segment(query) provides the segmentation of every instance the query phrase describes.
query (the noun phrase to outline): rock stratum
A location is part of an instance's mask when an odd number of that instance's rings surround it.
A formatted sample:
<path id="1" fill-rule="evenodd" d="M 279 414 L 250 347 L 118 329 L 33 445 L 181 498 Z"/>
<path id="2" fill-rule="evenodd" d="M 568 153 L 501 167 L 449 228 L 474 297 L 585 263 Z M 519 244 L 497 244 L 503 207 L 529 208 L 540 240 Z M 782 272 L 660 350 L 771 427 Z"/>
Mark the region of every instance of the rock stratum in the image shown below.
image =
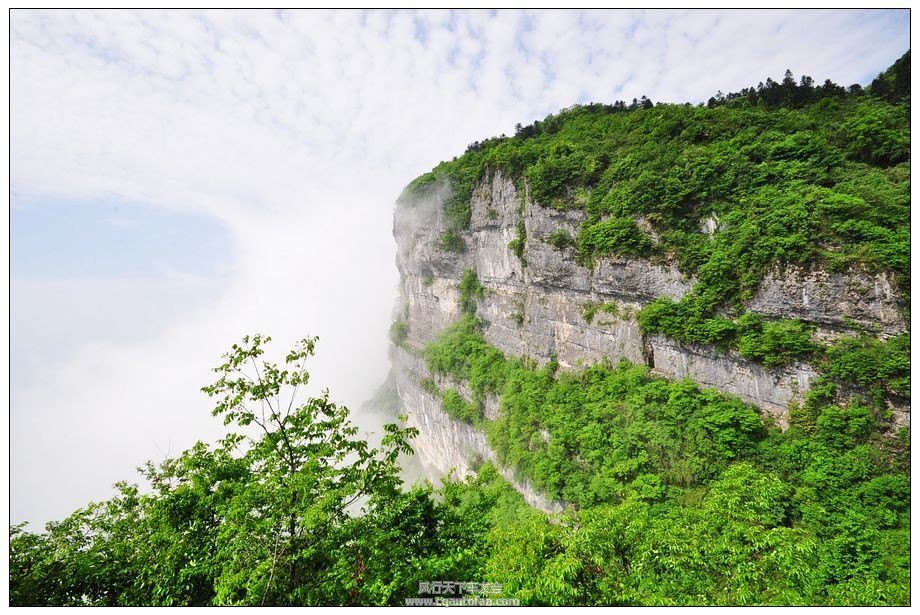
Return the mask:
<path id="1" fill-rule="evenodd" d="M 642 334 L 636 316 L 643 306 L 662 296 L 678 300 L 691 290 L 695 280 L 682 275 L 676 267 L 638 258 L 604 257 L 591 268 L 578 264 L 574 247 L 556 248 L 547 239 L 561 228 L 575 237 L 587 214 L 576 210 L 561 210 L 539 206 L 509 178 L 496 170 L 477 183 L 472 193 L 470 227 L 461 233 L 466 249 L 458 253 L 441 250 L 438 240 L 448 227 L 441 198 L 401 199 L 395 212 L 396 263 L 401 276 L 399 318 L 408 325 L 407 339 L 391 355 L 397 390 L 411 425 L 421 430 L 416 446 L 420 460 L 429 470 L 443 474 L 454 467 L 462 476 L 480 460 L 496 461 L 483 433 L 469 425 L 453 419 L 441 409 L 439 398 L 426 391 L 421 383 L 432 376 L 418 353 L 448 325 L 461 317 L 459 284 L 465 270 L 474 271 L 485 290 L 477 305 L 485 339 L 508 356 L 528 357 L 543 365 L 554 356 L 563 370 L 578 369 L 605 359 L 615 362 L 622 358 L 648 365 L 653 374 L 673 379 L 690 378 L 701 386 L 732 394 L 754 405 L 781 427 L 787 426 L 790 404 L 801 402 L 819 373 L 804 361 L 773 369 L 745 358 L 735 351 L 679 341 L 660 334 Z M 816 327 L 815 338 L 826 340 L 859 327 L 874 329 L 883 338 L 906 331 L 897 289 L 889 273 L 869 274 L 859 269 L 835 274 L 818 268 L 790 266 L 769 271 L 746 307 L 769 318 L 797 318 Z M 506 468 L 503 472 L 534 506 L 546 510 L 559 509 L 560 503 L 547 501 Z M 909 404 L 891 406 L 894 425 L 909 425 Z M 509 245 L 520 236 L 520 223 L 525 231 L 522 258 Z M 498 399 L 486 401 L 485 418 L 498 416 Z M 585 317 L 585 304 L 604 305 L 590 320 Z"/>

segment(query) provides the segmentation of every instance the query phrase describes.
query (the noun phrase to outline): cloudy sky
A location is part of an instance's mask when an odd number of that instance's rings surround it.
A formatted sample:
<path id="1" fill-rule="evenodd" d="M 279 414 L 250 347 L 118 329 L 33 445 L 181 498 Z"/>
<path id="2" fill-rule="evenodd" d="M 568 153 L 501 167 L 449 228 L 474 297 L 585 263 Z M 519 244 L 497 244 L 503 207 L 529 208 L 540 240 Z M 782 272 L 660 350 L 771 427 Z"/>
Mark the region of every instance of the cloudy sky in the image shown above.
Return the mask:
<path id="1" fill-rule="evenodd" d="M 224 349 L 247 332 L 272 334 L 279 349 L 301 336 L 320 335 L 312 381 L 352 407 L 368 397 L 387 374 L 386 336 L 397 283 L 391 227 L 393 202 L 409 179 L 462 152 L 471 141 L 502 133 L 575 103 L 649 96 L 656 101 L 704 101 L 717 90 L 733 91 L 791 70 L 844 84 L 866 83 L 909 48 L 908 11 L 860 11 L 320 12 L 90 12 L 14 10 L 11 15 L 11 406 L 12 520 L 41 524 L 110 494 L 113 481 L 134 476 L 134 466 L 175 453 L 220 431 L 200 390 Z"/>

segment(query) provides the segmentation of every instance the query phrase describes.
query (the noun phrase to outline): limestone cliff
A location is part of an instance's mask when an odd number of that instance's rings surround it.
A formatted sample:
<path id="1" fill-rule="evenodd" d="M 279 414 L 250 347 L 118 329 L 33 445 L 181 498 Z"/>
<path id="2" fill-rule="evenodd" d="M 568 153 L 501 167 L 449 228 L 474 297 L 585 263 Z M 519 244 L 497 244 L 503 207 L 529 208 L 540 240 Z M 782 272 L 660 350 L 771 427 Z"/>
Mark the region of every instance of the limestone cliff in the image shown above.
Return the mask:
<path id="1" fill-rule="evenodd" d="M 440 408 L 438 399 L 424 391 L 419 383 L 430 375 L 411 349 L 422 349 L 436 334 L 460 316 L 458 283 L 466 269 L 474 270 L 486 291 L 476 310 L 485 323 L 484 338 L 506 354 L 531 357 L 542 364 L 554 354 L 562 369 L 573 369 L 608 358 L 614 362 L 622 357 L 647 365 L 657 374 L 670 378 L 688 377 L 703 386 L 715 388 L 757 405 L 780 425 L 786 425 L 789 403 L 800 401 L 818 375 L 814 368 L 802 362 L 771 370 L 732 351 L 679 342 L 662 335 L 642 335 L 636 316 L 641 307 L 662 296 L 679 299 L 691 289 L 695 280 L 684 277 L 676 268 L 645 260 L 610 257 L 597 260 L 592 270 L 577 263 L 574 248 L 559 249 L 546 241 L 561 228 L 575 237 L 585 214 L 574 210 L 563 211 L 538 206 L 499 171 L 476 184 L 471 201 L 471 225 L 462 235 L 466 248 L 462 253 L 445 252 L 437 246 L 447 224 L 438 198 L 424 202 L 404 200 L 397 205 L 394 228 L 398 249 L 396 262 L 401 276 L 401 317 L 408 325 L 407 350 L 397 347 L 392 355 L 398 391 L 412 423 L 422 431 L 417 451 L 423 463 L 443 471 L 455 466 L 464 474 L 475 458 L 494 459 L 482 433 L 449 418 Z M 883 336 L 897 334 L 907 327 L 900 317 L 898 292 L 888 274 L 838 273 L 790 267 L 769 272 L 747 307 L 768 317 L 797 318 L 817 326 L 816 337 L 829 339 L 855 326 L 872 327 Z M 909 424 L 909 407 L 896 407 L 893 414 L 898 424 Z M 519 237 L 524 240 L 523 259 L 508 245 Z M 585 316 L 585 304 L 604 305 L 590 320 Z M 543 507 L 552 506 L 531 492 L 530 499 Z M 498 412 L 497 402 L 486 414 Z"/>

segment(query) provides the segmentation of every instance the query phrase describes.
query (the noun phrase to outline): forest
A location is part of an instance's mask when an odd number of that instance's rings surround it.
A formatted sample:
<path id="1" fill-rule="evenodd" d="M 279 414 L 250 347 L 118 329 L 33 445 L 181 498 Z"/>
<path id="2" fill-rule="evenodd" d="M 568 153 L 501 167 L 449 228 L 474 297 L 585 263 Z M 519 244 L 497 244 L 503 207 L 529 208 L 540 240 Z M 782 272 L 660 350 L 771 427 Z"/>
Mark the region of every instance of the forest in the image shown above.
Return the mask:
<path id="1" fill-rule="evenodd" d="M 910 428 L 891 429 L 888 401 L 910 399 L 910 333 L 885 338 L 870 330 L 853 331 L 830 342 L 817 342 L 808 324 L 795 319 L 772 321 L 743 308 L 770 267 L 793 264 L 890 272 L 902 293 L 909 323 L 910 243 L 909 52 L 865 88 L 787 77 L 709 99 L 707 104 L 655 104 L 650 100 L 574 106 L 505 136 L 482 141 L 409 184 L 400 199 L 420 199 L 447 181 L 449 230 L 440 239 L 441 250 L 462 252 L 474 183 L 501 168 L 540 206 L 587 212 L 577 237 L 559 233 L 548 240 L 586 265 L 615 254 L 675 263 L 698 282 L 683 300 L 650 302 L 637 316 L 643 331 L 728 348 L 767 366 L 807 360 L 821 375 L 802 402 L 789 408 L 789 427 L 782 429 L 753 405 L 687 380 L 667 380 L 623 359 L 563 373 L 556 364 L 506 356 L 484 338 L 476 306 L 486 292 L 472 270 L 459 283 L 461 317 L 418 353 L 439 380 L 422 383 L 452 418 L 482 429 L 501 463 L 564 508 L 551 514 L 530 507 L 493 464 L 480 463 L 474 476 L 433 483 L 405 481 L 403 467 L 419 432 L 406 424 L 394 392 L 385 386 L 374 401 L 393 415 L 374 445 L 362 438 L 348 411 L 327 393 L 303 397 L 318 340 L 305 338 L 275 362 L 269 337 L 249 335 L 226 352 L 203 393 L 213 400 L 213 416 L 228 428 L 225 438 L 139 469 L 139 478 L 118 483 L 111 499 L 89 504 L 38 532 L 21 523 L 10 527 L 10 605 L 400 605 L 423 594 L 419 586 L 441 581 L 493 584 L 522 605 L 910 605 Z M 499 417 L 488 421 L 482 411 L 488 396 L 499 398 Z M 396 322 L 390 332 L 395 344 L 404 343 L 407 324 Z M 585 307 L 586 320 L 613 307 Z M 444 384 L 464 381 L 472 396 Z M 523 240 L 511 247 L 526 262 Z M 839 390 L 858 391 L 842 402 Z M 714 220 L 716 233 L 700 230 Z"/>

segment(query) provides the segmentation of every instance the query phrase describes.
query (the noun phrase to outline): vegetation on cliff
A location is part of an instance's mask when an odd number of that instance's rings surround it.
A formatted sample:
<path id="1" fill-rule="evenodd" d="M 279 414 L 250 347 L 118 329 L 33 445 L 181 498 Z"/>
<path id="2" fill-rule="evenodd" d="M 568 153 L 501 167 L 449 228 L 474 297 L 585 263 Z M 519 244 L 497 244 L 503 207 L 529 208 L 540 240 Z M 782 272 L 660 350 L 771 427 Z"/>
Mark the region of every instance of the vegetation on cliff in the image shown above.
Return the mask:
<path id="1" fill-rule="evenodd" d="M 571 509 L 557 524 L 535 519 L 497 529 L 486 570 L 527 602 L 535 604 L 889 604 L 909 602 L 909 458 L 907 429 L 892 441 L 879 406 L 855 402 L 844 405 L 834 403 L 834 385 L 828 381 L 812 390 L 803 407 L 794 409 L 791 427 L 784 432 L 762 419 L 756 408 L 712 389 L 701 389 L 690 380 L 674 381 L 651 377 L 646 367 L 628 363 L 595 365 L 581 372 L 557 374 L 554 361 L 542 367 L 505 356 L 482 338 L 476 316 L 465 316 L 424 350 L 430 371 L 468 383 L 474 397 L 468 401 L 452 390 L 453 404 L 443 408 L 455 418 L 483 427 L 500 461 L 550 497 L 568 503 Z M 480 410 L 487 395 L 499 395 L 499 419 L 484 422 Z M 841 365 L 866 362 L 879 348 L 868 342 L 859 348 L 868 354 Z"/>
<path id="2" fill-rule="evenodd" d="M 547 239 L 555 248 L 576 250 L 579 261 L 587 266 L 608 255 L 643 257 L 677 264 L 681 272 L 696 279 L 694 289 L 679 302 L 661 300 L 647 307 L 641 318 L 643 331 L 663 333 L 680 340 L 735 348 L 750 358 L 773 365 L 814 356 L 806 325 L 758 323 L 758 315 L 744 316 L 744 301 L 752 298 L 767 270 L 791 264 L 820 266 L 833 272 L 853 268 L 890 272 L 905 296 L 910 281 L 910 175 L 909 171 L 910 51 L 864 90 L 859 86 L 841 87 L 829 81 L 817 86 L 808 76 L 796 81 L 788 71 L 784 80 L 709 99 L 708 105 L 654 104 L 647 100 L 609 105 L 577 105 L 518 130 L 514 137 L 493 138 L 471 146 L 464 155 L 442 164 L 408 185 L 402 199 L 420 198 L 447 183 L 451 189 L 445 203 L 451 233 L 459 235 L 470 223 L 470 200 L 474 184 L 499 169 L 539 206 L 584 211 L 586 216 L 576 239 L 557 233 Z M 524 260 L 524 243 L 515 239 L 514 252 Z"/>

